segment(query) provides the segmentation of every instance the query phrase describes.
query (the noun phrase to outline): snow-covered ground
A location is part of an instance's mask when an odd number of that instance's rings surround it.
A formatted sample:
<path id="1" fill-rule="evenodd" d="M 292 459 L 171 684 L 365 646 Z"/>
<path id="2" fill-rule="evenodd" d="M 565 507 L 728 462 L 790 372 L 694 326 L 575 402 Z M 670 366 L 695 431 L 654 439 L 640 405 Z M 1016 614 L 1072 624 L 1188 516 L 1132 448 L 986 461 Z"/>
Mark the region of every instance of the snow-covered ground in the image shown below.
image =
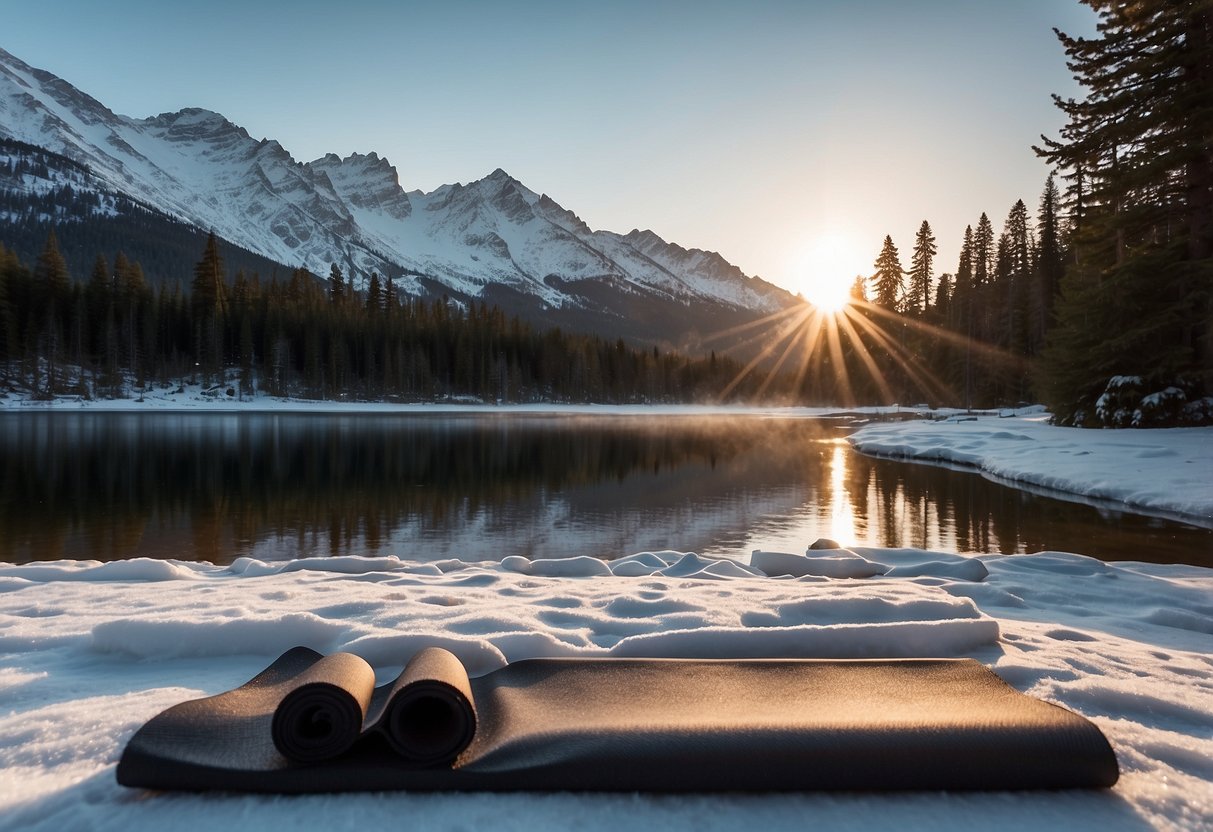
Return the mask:
<path id="1" fill-rule="evenodd" d="M 405 822 L 414 829 L 650 829 L 766 829 L 1211 828 L 1213 819 L 1213 569 L 1104 562 L 1063 553 L 964 558 L 915 550 L 858 549 L 815 552 L 812 559 L 758 555 L 752 560 L 775 572 L 789 563 L 802 577 L 768 577 L 751 567 L 669 551 L 607 560 L 420 563 L 403 558 L 331 558 L 272 564 L 243 558 L 228 567 L 148 560 L 43 563 L 0 568 L 0 828 L 32 830 L 136 830 L 243 828 L 358 829 Z M 706 795 L 450 794 L 354 794 L 282 798 L 228 794 L 147 794 L 117 786 L 113 770 L 124 743 L 142 722 L 173 703 L 235 687 L 294 644 L 363 655 L 386 679 L 424 644 L 450 648 L 477 674 L 525 657 L 581 655 L 767 657 L 972 656 L 987 664 L 1018 689 L 1088 715 L 1109 737 L 1122 767 L 1122 781 L 1107 792 Z"/>
<path id="2" fill-rule="evenodd" d="M 1038 409 L 1006 418 L 953 416 L 939 421 L 912 421 L 864 426 L 848 438 L 857 451 L 874 455 L 971 467 L 992 478 L 1014 485 L 1041 488 L 1056 496 L 1074 496 L 1115 503 L 1122 508 L 1179 519 L 1205 527 L 1213 527 L 1213 428 L 1085 430 L 1048 425 L 1049 414 Z"/>
<path id="3" fill-rule="evenodd" d="M 789 555 L 756 552 L 749 565 L 674 552 L 643 553 L 608 561 L 584 558 L 563 561 L 433 562 L 417 551 L 376 558 L 344 557 L 271 563 L 245 558 L 225 567 L 175 561 L 63 562 L 0 566 L 0 829 L 132 830 L 240 828 L 363 829 L 376 824 L 425 829 L 734 829 L 835 829 L 1213 829 L 1213 569 L 1128 562 L 1110 563 L 1059 552 L 971 558 L 922 550 L 856 548 Z M 146 720 L 171 704 L 235 687 L 296 644 L 358 653 L 386 680 L 422 645 L 438 644 L 456 652 L 474 674 L 526 657 L 579 655 L 765 657 L 973 656 L 1019 689 L 1088 716 L 1107 734 L 1121 763 L 1122 781 L 1109 792 L 707 795 L 451 794 L 355 794 L 282 798 L 234 795 L 147 794 L 117 786 L 113 769 L 126 739 Z M 860 450 L 975 466 L 991 475 L 1201 519 L 1210 517 L 1213 430 L 1085 431 L 1049 427 L 1037 413 L 1010 418 L 870 425 L 854 436 Z M 760 410 L 775 415 L 810 415 L 821 411 Z M 260 400 L 247 407 L 280 409 L 281 404 Z M 666 414 L 707 410 L 665 407 Z"/>

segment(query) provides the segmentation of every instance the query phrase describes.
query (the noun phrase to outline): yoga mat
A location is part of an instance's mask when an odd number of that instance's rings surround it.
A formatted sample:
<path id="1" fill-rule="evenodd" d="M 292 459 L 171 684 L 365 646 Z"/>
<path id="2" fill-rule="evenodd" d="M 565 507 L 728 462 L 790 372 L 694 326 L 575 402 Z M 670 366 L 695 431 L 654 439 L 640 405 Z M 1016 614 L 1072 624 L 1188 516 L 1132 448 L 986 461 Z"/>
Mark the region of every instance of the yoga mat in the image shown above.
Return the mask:
<path id="1" fill-rule="evenodd" d="M 257 684 L 259 709 L 279 697 L 271 722 L 271 735 L 275 748 L 287 759 L 302 763 L 314 763 L 340 756 L 362 737 L 373 732 L 382 733 L 396 752 L 419 767 L 451 763 L 471 742 L 475 733 L 476 717 L 470 683 L 465 668 L 453 654 L 440 648 L 427 648 L 415 655 L 393 683 L 375 690 L 373 669 L 362 658 L 345 652 L 322 657 L 287 682 Z"/>
<path id="2" fill-rule="evenodd" d="M 453 655 L 439 650 L 422 651 L 392 683 L 369 691 L 356 661 L 331 662 L 307 648 L 294 648 L 245 685 L 217 696 L 180 703 L 150 720 L 130 740 L 117 767 L 120 784 L 142 788 L 296 793 L 402 789 L 427 790 L 759 791 L 921 789 L 1021 789 L 1113 786 L 1119 775 L 1114 753 L 1098 728 L 1082 716 L 1017 692 L 977 661 L 965 659 L 853 660 L 536 659 L 518 662 L 471 680 Z M 341 687 L 356 704 L 370 696 L 359 731 L 345 751 L 313 762 L 290 758 L 275 745 L 274 716 L 299 691 L 316 684 Z"/>

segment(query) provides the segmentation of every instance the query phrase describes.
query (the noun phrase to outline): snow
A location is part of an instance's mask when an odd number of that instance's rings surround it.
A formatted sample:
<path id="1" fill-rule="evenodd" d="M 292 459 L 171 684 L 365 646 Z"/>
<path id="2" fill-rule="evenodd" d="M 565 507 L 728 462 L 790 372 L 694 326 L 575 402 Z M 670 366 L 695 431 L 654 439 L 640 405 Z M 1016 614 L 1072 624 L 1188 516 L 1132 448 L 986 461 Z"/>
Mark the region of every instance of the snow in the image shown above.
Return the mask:
<path id="1" fill-rule="evenodd" d="M 61 396 L 51 400 L 34 399 L 28 392 L 0 393 L 0 410 L 24 411 L 53 410 L 100 412 L 263 412 L 445 414 L 507 414 L 512 413 L 582 415 L 658 416 L 705 416 L 712 415 L 767 416 L 775 418 L 826 417 L 844 414 L 838 408 L 719 404 L 618 405 L 550 403 L 491 404 L 474 398 L 453 398 L 437 401 L 402 403 L 280 398 L 258 393 L 248 396 L 225 395 L 226 388 L 237 389 L 236 381 L 206 391 L 198 384 L 149 389 L 139 399 L 134 392 L 127 398 L 85 400 L 78 396 Z M 913 412 L 905 408 L 874 406 L 848 409 L 845 414 L 876 415 Z"/>
<path id="2" fill-rule="evenodd" d="M 1047 412 L 1032 412 L 1007 418 L 983 416 L 967 420 L 919 421 L 866 425 L 848 438 L 860 452 L 878 456 L 912 459 L 975 468 L 994 480 L 1044 489 L 1058 497 L 1083 500 L 1180 520 L 1213 529 L 1213 428 L 1085 430 L 1049 425 Z"/>
<path id="3" fill-rule="evenodd" d="M 228 823 L 240 828 L 363 829 L 408 817 L 417 829 L 464 829 L 481 822 L 503 830 L 591 829 L 664 828 L 675 830 L 745 828 L 939 829 L 1057 827 L 1200 829 L 1213 823 L 1213 569 L 1100 561 L 1062 552 L 964 558 L 944 552 L 864 548 L 767 553 L 746 566 L 677 551 L 643 552 L 612 560 L 464 562 L 352 556 L 273 563 L 243 558 L 230 565 L 147 560 L 0 565 L 0 829 L 211 829 Z M 475 676 L 524 658 L 543 656 L 820 657 L 973 656 L 1019 689 L 1086 715 L 1108 735 L 1120 762 L 1123 779 L 1109 792 L 729 795 L 415 794 L 320 795 L 287 799 L 260 796 L 141 794 L 116 785 L 113 768 L 125 742 L 144 720 L 180 701 L 229 689 L 248 679 L 286 648 L 301 644 L 326 652 L 346 650 L 366 658 L 385 682 L 419 649 L 434 644 L 453 651 Z M 850 560 L 882 566 L 886 574 L 863 578 L 824 578 L 802 561 Z M 762 564 L 779 564 L 782 577 L 764 575 Z"/>

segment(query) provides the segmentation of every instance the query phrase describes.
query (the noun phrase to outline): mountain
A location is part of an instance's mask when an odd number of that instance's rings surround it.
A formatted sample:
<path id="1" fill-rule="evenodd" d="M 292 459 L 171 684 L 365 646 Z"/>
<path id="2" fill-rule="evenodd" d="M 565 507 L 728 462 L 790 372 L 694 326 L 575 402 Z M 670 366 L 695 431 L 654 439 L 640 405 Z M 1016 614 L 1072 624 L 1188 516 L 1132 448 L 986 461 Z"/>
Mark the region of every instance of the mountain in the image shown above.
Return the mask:
<path id="1" fill-rule="evenodd" d="M 703 335 L 748 322 L 798 302 L 789 292 L 743 272 L 714 252 L 683 248 L 645 230 L 621 234 L 590 229 L 576 214 L 498 169 L 476 182 L 443 186 L 429 193 L 405 190 L 392 163 L 376 154 L 328 155 L 309 163 L 298 162 L 275 140 L 254 138 L 218 113 L 192 108 L 142 119 L 119 115 L 59 77 L 29 66 L 0 48 L 0 136 L 48 150 L 80 166 L 67 174 L 98 194 L 98 215 L 111 216 L 129 204 L 217 234 L 232 244 L 273 261 L 327 275 L 334 262 L 359 283 L 375 272 L 393 281 L 404 294 L 419 296 L 447 295 L 461 302 L 485 300 L 535 321 L 697 349 Z M 9 190 L 22 189 L 32 197 L 52 187 L 31 177 L 9 177 Z"/>

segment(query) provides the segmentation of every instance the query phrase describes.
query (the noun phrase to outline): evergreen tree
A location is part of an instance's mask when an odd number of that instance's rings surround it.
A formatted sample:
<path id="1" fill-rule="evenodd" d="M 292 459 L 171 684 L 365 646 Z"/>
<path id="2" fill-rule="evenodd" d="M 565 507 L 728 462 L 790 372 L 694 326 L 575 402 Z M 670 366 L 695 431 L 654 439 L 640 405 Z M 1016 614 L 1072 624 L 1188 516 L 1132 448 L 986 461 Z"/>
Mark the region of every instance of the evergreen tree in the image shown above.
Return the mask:
<path id="1" fill-rule="evenodd" d="M 219 253 L 216 236 L 210 232 L 202 259 L 195 266 L 191 292 L 191 306 L 193 314 L 194 343 L 194 357 L 202 370 L 204 383 L 212 379 L 221 380 L 223 365 L 223 324 L 227 309 L 227 292 L 223 262 Z"/>
<path id="2" fill-rule="evenodd" d="M 45 245 L 36 262 L 34 273 L 34 284 L 40 303 L 41 335 L 38 353 L 47 360 L 46 395 L 53 395 L 60 391 L 60 365 L 64 351 L 64 336 L 68 323 L 71 279 L 66 262 L 59 249 L 56 235 L 53 227 L 48 233 Z"/>
<path id="3" fill-rule="evenodd" d="M 1087 0 L 1100 16 L 1097 38 L 1074 38 L 1057 31 L 1072 71 L 1087 91 L 1083 100 L 1053 98 L 1068 120 L 1057 141 L 1046 137 L 1036 152 L 1080 184 L 1080 214 L 1075 217 L 1071 245 L 1073 255 L 1061 284 L 1061 294 L 1039 381 L 1056 416 L 1063 421 L 1094 421 L 1099 397 L 1113 376 L 1140 376 L 1144 395 L 1175 387 L 1191 398 L 1213 393 L 1213 7 L 1205 0 L 1140 0 L 1131 4 L 1099 0 Z"/>
<path id="4" fill-rule="evenodd" d="M 972 310 L 970 306 L 974 280 L 973 265 L 973 235 L 971 226 L 966 226 L 952 290 L 952 324 L 955 329 L 971 334 L 971 318 Z"/>
<path id="5" fill-rule="evenodd" d="M 113 300 L 113 280 L 106 258 L 98 253 L 85 290 L 86 304 L 90 332 L 86 338 L 88 351 L 95 357 L 99 357 L 104 350 L 105 344 L 105 326 L 110 313 Z"/>
<path id="6" fill-rule="evenodd" d="M 915 238 L 915 243 L 912 255 L 905 309 L 906 313 L 918 315 L 924 313 L 930 305 L 931 297 L 932 273 L 933 259 L 937 252 L 936 240 L 927 221 L 923 220 Z"/>
<path id="7" fill-rule="evenodd" d="M 939 276 L 934 304 L 934 310 L 936 317 L 943 320 L 947 320 L 951 314 L 951 307 L 953 279 L 951 274 L 944 273 Z"/>
<path id="8" fill-rule="evenodd" d="M 985 212 L 980 216 L 976 231 L 973 236 L 971 253 L 973 270 L 973 281 L 975 286 L 985 286 L 991 279 L 994 265 L 995 243 L 993 227 Z"/>
<path id="9" fill-rule="evenodd" d="M 369 280 L 367 290 L 366 308 L 373 317 L 376 317 L 383 307 L 383 300 L 380 279 L 378 274 L 373 272 Z"/>
<path id="10" fill-rule="evenodd" d="M 859 302 L 867 302 L 867 297 L 866 288 L 867 280 L 861 275 L 856 275 L 849 291 L 850 298 Z M 715 355 L 713 350 L 713 356 Z"/>
<path id="11" fill-rule="evenodd" d="M 342 271 L 334 262 L 330 269 L 330 275 L 328 281 L 328 287 L 329 299 L 332 304 L 336 306 L 341 306 L 344 302 L 346 298 L 346 286 Z"/>
<path id="12" fill-rule="evenodd" d="M 956 356 L 957 363 L 953 365 L 952 377 L 963 383 L 965 408 L 970 408 L 972 401 L 972 342 L 975 335 L 975 304 L 976 288 L 973 264 L 974 252 L 974 236 L 971 226 L 966 226 L 953 287 L 950 308 L 950 320 L 954 330 L 965 336 L 963 356 Z"/>
<path id="13" fill-rule="evenodd" d="M 1031 253 L 1032 245 L 1026 205 L 1022 200 L 1017 200 L 1010 211 L 1001 236 L 997 255 L 1001 301 L 1003 307 L 1000 343 L 1016 354 L 1023 355 L 1027 354 L 1028 286 L 1032 265 Z"/>
<path id="14" fill-rule="evenodd" d="M 874 264 L 875 272 L 870 279 L 873 289 L 874 302 L 878 305 L 895 312 L 900 310 L 903 291 L 903 282 L 905 273 L 900 263 L 899 254 L 890 236 L 886 235 L 882 249 Z"/>
<path id="15" fill-rule="evenodd" d="M 1059 212 L 1060 208 L 1060 197 L 1054 178 L 1054 173 L 1050 173 L 1040 198 L 1038 216 L 1038 249 L 1035 268 L 1034 303 L 1034 323 L 1032 336 L 1033 352 L 1038 352 L 1052 324 L 1053 311 L 1064 270 L 1064 260 Z"/>
<path id="16" fill-rule="evenodd" d="M 195 316 L 199 318 L 220 317 L 227 312 L 227 288 L 223 261 L 218 249 L 216 234 L 210 232 L 202 258 L 195 266 L 191 288 L 191 303 Z"/>

